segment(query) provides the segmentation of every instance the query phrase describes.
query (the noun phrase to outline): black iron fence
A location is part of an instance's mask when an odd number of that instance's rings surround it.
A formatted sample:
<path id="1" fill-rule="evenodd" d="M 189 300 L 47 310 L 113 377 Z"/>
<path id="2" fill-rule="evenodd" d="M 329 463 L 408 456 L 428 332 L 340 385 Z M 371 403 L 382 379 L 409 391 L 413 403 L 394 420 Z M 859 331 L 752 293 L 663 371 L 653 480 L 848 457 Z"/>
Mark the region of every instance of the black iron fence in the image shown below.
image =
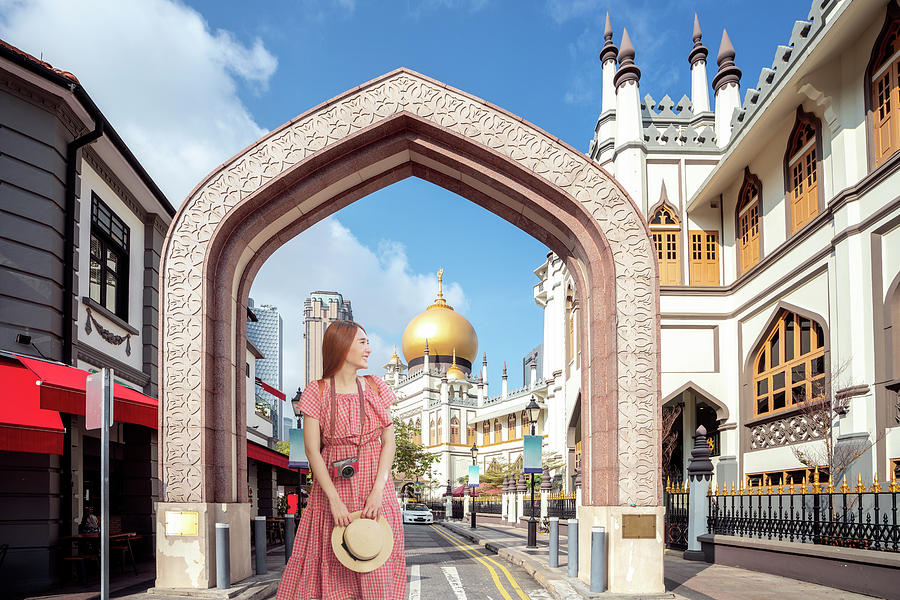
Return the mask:
<path id="1" fill-rule="evenodd" d="M 433 514 L 433 518 L 436 520 L 442 520 L 446 518 L 446 501 L 443 499 L 439 500 L 430 500 L 426 502 L 427 507 L 431 510 Z"/>
<path id="2" fill-rule="evenodd" d="M 561 519 L 574 519 L 576 516 L 576 495 L 573 493 L 552 493 L 549 495 L 548 508 L 548 517 L 557 517 Z"/>
<path id="3" fill-rule="evenodd" d="M 464 512 L 464 506 L 462 498 L 453 498 L 452 503 L 452 511 L 451 518 L 457 520 L 462 519 Z"/>
<path id="4" fill-rule="evenodd" d="M 813 484 L 770 485 L 727 490 L 710 490 L 708 524 L 710 533 L 783 541 L 817 544 L 893 552 L 900 552 L 900 528 L 898 524 L 898 505 L 900 486 L 895 478 L 882 488 L 876 477 L 871 488 L 867 489 L 860 477 L 855 488 L 849 488 L 845 477 L 842 485 L 837 489 L 831 483 L 819 484 L 817 471 Z"/>
<path id="5" fill-rule="evenodd" d="M 664 491 L 665 513 L 665 543 L 667 548 L 687 550 L 687 536 L 689 513 L 689 487 L 683 483 L 672 484 L 668 483 Z"/>
<path id="6" fill-rule="evenodd" d="M 495 495 L 493 496 L 477 496 L 473 499 L 476 514 L 491 514 L 502 515 L 502 501 L 500 496 Z"/>

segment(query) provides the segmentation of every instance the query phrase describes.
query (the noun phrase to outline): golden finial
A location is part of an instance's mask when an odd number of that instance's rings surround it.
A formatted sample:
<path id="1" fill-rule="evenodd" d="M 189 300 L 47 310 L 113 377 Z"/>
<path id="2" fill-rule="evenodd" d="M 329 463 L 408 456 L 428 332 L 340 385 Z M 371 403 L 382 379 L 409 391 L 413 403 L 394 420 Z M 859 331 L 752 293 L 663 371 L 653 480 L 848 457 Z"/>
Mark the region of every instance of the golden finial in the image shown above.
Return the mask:
<path id="1" fill-rule="evenodd" d="M 866 489 L 862 482 L 861 473 L 858 476 L 858 481 L 855 492 L 859 493 L 865 493 Z"/>
<path id="2" fill-rule="evenodd" d="M 806 493 L 808 488 L 808 479 L 806 473 L 804 473 L 804 474 L 801 493 Z"/>
<path id="3" fill-rule="evenodd" d="M 731 495 L 732 496 L 736 495 L 736 491 L 735 482 L 733 481 L 732 480 L 730 496 Z"/>
<path id="4" fill-rule="evenodd" d="M 738 489 L 738 494 L 742 496 L 745 495 L 746 491 L 744 487 L 743 481 Z"/>
<path id="5" fill-rule="evenodd" d="M 710 496 L 712 495 L 712 483 L 710 483 L 708 488 L 707 495 Z"/>
<path id="6" fill-rule="evenodd" d="M 842 493 L 847 493 L 851 490 L 850 489 L 847 482 L 847 478 L 846 474 L 844 474 L 843 479 L 842 486 L 841 484 L 840 491 Z"/>
<path id="7" fill-rule="evenodd" d="M 442 289 L 442 284 L 443 268 L 441 268 L 437 271 L 439 287 L 438 294 L 433 304 L 428 307 L 429 309 L 431 308 L 440 307 L 452 309 L 445 300 L 443 296 Z"/>
<path id="8" fill-rule="evenodd" d="M 877 472 L 875 472 L 873 485 L 871 490 L 873 493 L 877 493 L 883 491 L 879 483 L 878 476 Z"/>
<path id="9" fill-rule="evenodd" d="M 891 472 L 891 479 L 890 484 L 889 491 L 896 492 L 900 491 L 900 486 L 898 483 L 895 472 Z"/>
<path id="10" fill-rule="evenodd" d="M 715 489 L 715 494 L 713 494 L 717 496 L 720 495 L 718 482 L 716 482 Z"/>
<path id="11" fill-rule="evenodd" d="M 833 484 L 833 482 L 830 477 L 826 488 L 826 492 L 830 494 L 832 494 L 835 492 L 835 488 Z"/>
<path id="12" fill-rule="evenodd" d="M 789 495 L 793 495 L 795 492 L 793 480 L 793 477 L 789 477 L 789 481 L 788 492 Z"/>
<path id="13" fill-rule="evenodd" d="M 785 493 L 785 486 L 784 481 L 783 481 L 776 485 L 775 492 L 776 494 L 781 495 Z"/>
<path id="14" fill-rule="evenodd" d="M 813 493 L 817 494 L 821 493 L 820 477 L 819 473 L 818 466 L 816 466 L 814 471 L 813 482 Z"/>
<path id="15" fill-rule="evenodd" d="M 666 492 L 668 493 L 672 493 L 671 482 L 671 477 L 667 478 L 666 488 Z"/>
<path id="16" fill-rule="evenodd" d="M 771 495 L 773 492 L 771 478 L 770 478 L 766 475 L 764 475 L 764 483 L 766 487 L 765 493 Z"/>

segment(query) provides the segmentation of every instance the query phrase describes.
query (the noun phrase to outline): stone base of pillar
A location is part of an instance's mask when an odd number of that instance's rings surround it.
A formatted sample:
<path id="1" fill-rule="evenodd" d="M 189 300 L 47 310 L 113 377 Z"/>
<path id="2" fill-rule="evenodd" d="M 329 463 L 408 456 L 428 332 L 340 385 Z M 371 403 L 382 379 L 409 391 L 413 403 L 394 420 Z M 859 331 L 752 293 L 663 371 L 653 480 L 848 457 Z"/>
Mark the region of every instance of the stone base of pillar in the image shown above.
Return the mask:
<path id="1" fill-rule="evenodd" d="M 682 557 L 686 560 L 697 561 L 705 561 L 706 559 L 705 555 L 703 551 L 693 550 L 685 550 Z"/>
<path id="2" fill-rule="evenodd" d="M 666 594 L 664 579 L 664 507 L 592 506 L 582 506 L 580 511 L 578 540 L 579 544 L 579 577 L 585 584 L 590 585 L 591 530 L 595 525 L 607 528 L 607 591 L 614 594 Z M 656 535 L 652 538 L 624 539 L 622 529 L 622 515 L 648 515 L 655 515 Z"/>
<path id="3" fill-rule="evenodd" d="M 188 503 L 158 502 L 157 507 L 156 550 L 156 571 L 155 592 L 160 593 L 166 590 L 198 590 L 216 587 L 216 560 L 215 523 L 227 523 L 230 527 L 230 571 L 232 584 L 251 576 L 250 529 L 251 503 Z M 196 513 L 198 525 L 197 535 L 175 535 L 175 531 L 166 532 L 167 513 Z"/>

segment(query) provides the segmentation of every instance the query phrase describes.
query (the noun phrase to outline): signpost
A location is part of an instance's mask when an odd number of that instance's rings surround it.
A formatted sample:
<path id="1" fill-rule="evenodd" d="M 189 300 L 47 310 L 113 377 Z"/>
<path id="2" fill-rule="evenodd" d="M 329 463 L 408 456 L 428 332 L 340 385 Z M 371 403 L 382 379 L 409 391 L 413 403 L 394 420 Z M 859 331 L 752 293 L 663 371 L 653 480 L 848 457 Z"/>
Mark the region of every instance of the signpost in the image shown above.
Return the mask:
<path id="1" fill-rule="evenodd" d="M 101 489 L 100 536 L 100 577 L 101 581 L 100 600 L 109 600 L 109 488 L 109 434 L 113 419 L 113 370 L 104 367 L 100 372 L 87 376 L 86 391 L 86 429 L 101 429 Z"/>

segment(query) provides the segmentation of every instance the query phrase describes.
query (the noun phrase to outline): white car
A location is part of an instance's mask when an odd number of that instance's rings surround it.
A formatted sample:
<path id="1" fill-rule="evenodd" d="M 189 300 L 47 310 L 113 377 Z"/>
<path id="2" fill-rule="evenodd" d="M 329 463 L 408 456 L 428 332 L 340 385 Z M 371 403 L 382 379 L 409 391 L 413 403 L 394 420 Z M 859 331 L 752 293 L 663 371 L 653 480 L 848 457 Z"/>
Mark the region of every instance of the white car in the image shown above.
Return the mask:
<path id="1" fill-rule="evenodd" d="M 425 504 L 417 503 L 407 504 L 402 512 L 404 524 L 409 523 L 422 523 L 429 524 L 433 523 L 433 513 Z"/>

